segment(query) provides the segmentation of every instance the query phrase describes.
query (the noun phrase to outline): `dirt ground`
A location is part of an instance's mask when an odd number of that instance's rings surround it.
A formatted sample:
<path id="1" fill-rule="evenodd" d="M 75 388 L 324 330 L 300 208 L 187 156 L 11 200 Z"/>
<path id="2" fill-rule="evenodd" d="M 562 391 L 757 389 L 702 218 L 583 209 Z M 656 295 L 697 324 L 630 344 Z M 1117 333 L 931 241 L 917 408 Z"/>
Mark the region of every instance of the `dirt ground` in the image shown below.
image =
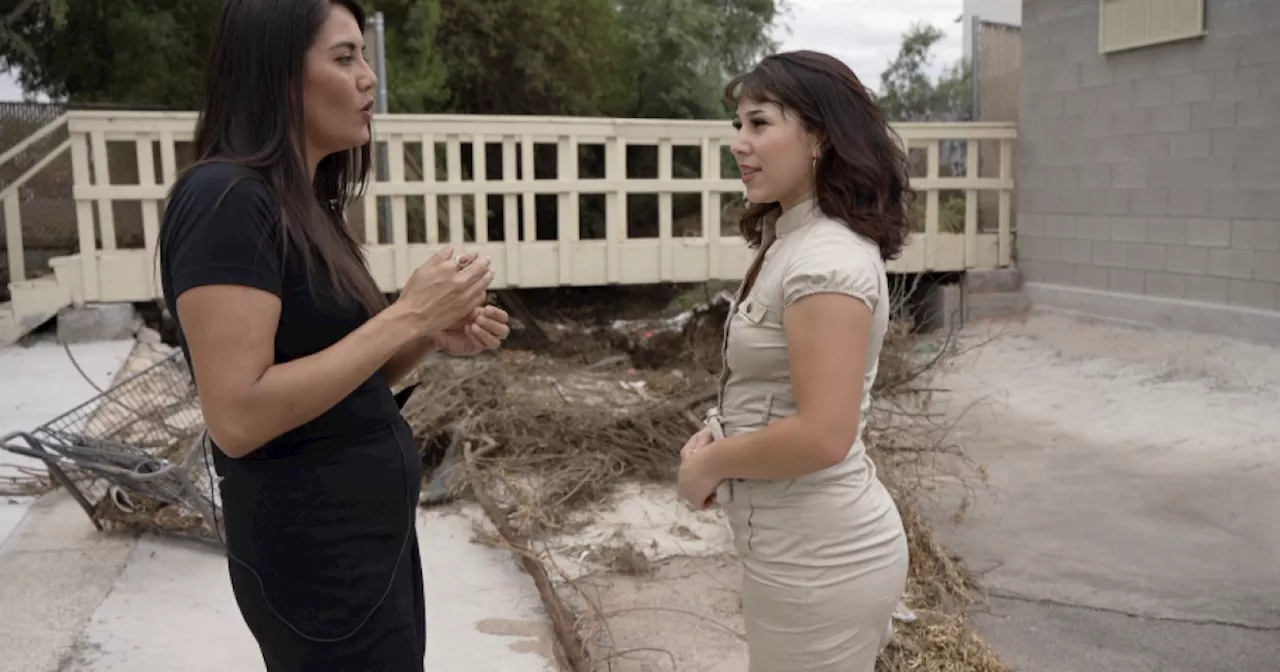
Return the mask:
<path id="1" fill-rule="evenodd" d="M 740 672 L 747 667 L 738 594 L 739 566 L 732 556 L 731 533 L 720 511 L 695 512 L 679 502 L 669 487 L 633 484 L 623 487 L 611 502 L 580 511 L 576 519 L 588 522 L 571 534 L 553 536 L 547 540 L 553 581 L 562 597 L 575 612 L 596 622 L 603 615 L 607 630 L 597 630 L 591 640 L 595 669 L 616 672 L 663 672 L 679 670 L 705 672 Z M 474 505 L 453 505 L 477 523 L 477 529 L 491 529 Z"/>

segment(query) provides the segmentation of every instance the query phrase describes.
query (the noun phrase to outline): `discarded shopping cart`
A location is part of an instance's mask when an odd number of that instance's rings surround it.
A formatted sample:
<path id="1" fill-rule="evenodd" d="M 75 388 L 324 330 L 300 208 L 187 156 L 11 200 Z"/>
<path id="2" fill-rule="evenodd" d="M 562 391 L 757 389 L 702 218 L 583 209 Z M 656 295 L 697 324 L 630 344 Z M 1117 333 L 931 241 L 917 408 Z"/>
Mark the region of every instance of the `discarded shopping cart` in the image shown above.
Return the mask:
<path id="1" fill-rule="evenodd" d="M 203 431 L 204 425 L 194 383 L 179 349 L 160 361 L 110 387 L 104 392 L 30 432 L 19 432 L 0 437 L 0 449 L 43 461 L 53 479 L 74 497 L 98 530 L 120 526 L 216 540 L 221 533 L 217 511 L 218 504 Z"/>

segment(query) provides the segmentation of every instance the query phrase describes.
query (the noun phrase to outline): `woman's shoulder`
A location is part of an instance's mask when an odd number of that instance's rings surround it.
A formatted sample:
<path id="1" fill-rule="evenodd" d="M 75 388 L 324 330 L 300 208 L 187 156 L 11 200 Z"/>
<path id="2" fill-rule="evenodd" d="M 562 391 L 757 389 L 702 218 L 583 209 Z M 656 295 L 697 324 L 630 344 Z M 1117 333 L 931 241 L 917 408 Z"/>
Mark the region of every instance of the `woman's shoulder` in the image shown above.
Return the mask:
<path id="1" fill-rule="evenodd" d="M 160 245 L 163 250 L 184 241 L 198 245 L 225 244 L 241 240 L 247 245 L 275 238 L 279 214 L 271 191 L 264 180 L 252 169 L 226 162 L 210 162 L 191 167 L 176 181 L 165 205 L 160 230 Z"/>
<path id="2" fill-rule="evenodd" d="M 250 168 L 225 161 L 209 161 L 189 168 L 175 183 L 170 200 L 215 201 L 220 200 L 233 193 L 239 198 L 245 198 L 271 200 L 271 192 L 267 184 L 257 172 Z"/>
<path id="3" fill-rule="evenodd" d="M 874 311 L 882 301 L 884 266 L 877 246 L 864 236 L 854 231 L 838 219 L 821 217 L 800 232 L 781 274 L 781 287 L 783 306 L 788 306 L 801 298 L 814 293 L 843 293 L 862 300 Z"/>
<path id="4" fill-rule="evenodd" d="M 843 221 L 823 214 L 815 219 L 798 242 L 800 250 L 810 252 L 851 252 L 855 251 L 871 253 L 875 258 L 879 259 L 879 248 L 876 243 L 866 236 L 857 232 Z"/>
<path id="5" fill-rule="evenodd" d="M 260 175 L 250 168 L 226 162 L 208 162 L 191 167 L 176 181 L 169 195 L 163 218 L 165 228 L 183 228 L 212 219 L 230 219 L 270 225 L 274 223 L 277 209 L 272 191 Z"/>

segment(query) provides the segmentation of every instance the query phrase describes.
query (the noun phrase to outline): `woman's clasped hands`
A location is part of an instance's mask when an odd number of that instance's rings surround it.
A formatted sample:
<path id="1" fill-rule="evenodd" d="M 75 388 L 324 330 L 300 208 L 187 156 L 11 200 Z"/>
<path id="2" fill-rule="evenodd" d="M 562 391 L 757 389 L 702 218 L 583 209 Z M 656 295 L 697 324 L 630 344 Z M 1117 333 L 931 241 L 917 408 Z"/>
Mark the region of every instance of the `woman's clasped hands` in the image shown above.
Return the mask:
<path id="1" fill-rule="evenodd" d="M 715 440 L 709 428 L 704 428 L 689 438 L 681 450 L 681 464 L 678 476 L 678 487 L 679 495 L 694 508 L 700 510 L 708 508 L 716 502 L 716 491 L 722 479 L 710 472 L 705 452 L 700 452 Z"/>
<path id="2" fill-rule="evenodd" d="M 510 333 L 508 313 L 498 307 L 484 304 L 493 275 L 489 258 L 467 253 L 454 258 L 452 246 L 446 246 L 415 271 L 406 282 L 396 303 L 416 318 L 422 335 L 431 338 L 438 348 L 452 355 L 471 355 L 499 347 Z"/>

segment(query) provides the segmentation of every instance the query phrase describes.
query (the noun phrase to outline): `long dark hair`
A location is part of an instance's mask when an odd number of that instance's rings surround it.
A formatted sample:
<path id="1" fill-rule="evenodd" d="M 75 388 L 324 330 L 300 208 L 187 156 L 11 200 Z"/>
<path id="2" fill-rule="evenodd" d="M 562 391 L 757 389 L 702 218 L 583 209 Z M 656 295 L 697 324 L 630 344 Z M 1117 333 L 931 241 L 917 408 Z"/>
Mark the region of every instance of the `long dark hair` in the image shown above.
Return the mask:
<path id="1" fill-rule="evenodd" d="M 221 11 L 206 66 L 203 97 L 194 136 L 195 161 L 186 171 L 209 162 L 228 162 L 251 168 L 266 182 L 279 203 L 282 227 L 282 254 L 299 253 L 313 291 L 317 263 L 328 272 L 337 300 L 356 302 L 374 314 L 387 304 L 368 270 L 361 246 L 349 230 L 345 218 L 346 207 L 362 194 L 368 179 L 372 143 L 326 156 L 319 162 L 313 180 L 308 180 L 303 103 L 303 81 L 307 53 L 331 11 L 338 6 L 349 10 L 362 28 L 367 15 L 355 0 L 227 0 Z"/>
<path id="2" fill-rule="evenodd" d="M 821 138 L 822 150 L 816 165 L 816 203 L 825 216 L 845 222 L 851 229 L 877 243 L 883 260 L 898 258 L 909 232 L 909 209 L 915 194 L 909 184 L 907 156 L 868 91 L 849 67 L 834 57 L 813 51 L 794 51 L 767 56 L 754 69 L 731 80 L 723 91 L 726 104 L 735 108 L 743 98 L 762 103 L 776 103 L 787 113 L 797 115 L 808 130 Z M 764 222 L 782 212 L 779 203 L 752 203 L 739 220 L 740 231 L 752 247 L 760 245 Z"/>

